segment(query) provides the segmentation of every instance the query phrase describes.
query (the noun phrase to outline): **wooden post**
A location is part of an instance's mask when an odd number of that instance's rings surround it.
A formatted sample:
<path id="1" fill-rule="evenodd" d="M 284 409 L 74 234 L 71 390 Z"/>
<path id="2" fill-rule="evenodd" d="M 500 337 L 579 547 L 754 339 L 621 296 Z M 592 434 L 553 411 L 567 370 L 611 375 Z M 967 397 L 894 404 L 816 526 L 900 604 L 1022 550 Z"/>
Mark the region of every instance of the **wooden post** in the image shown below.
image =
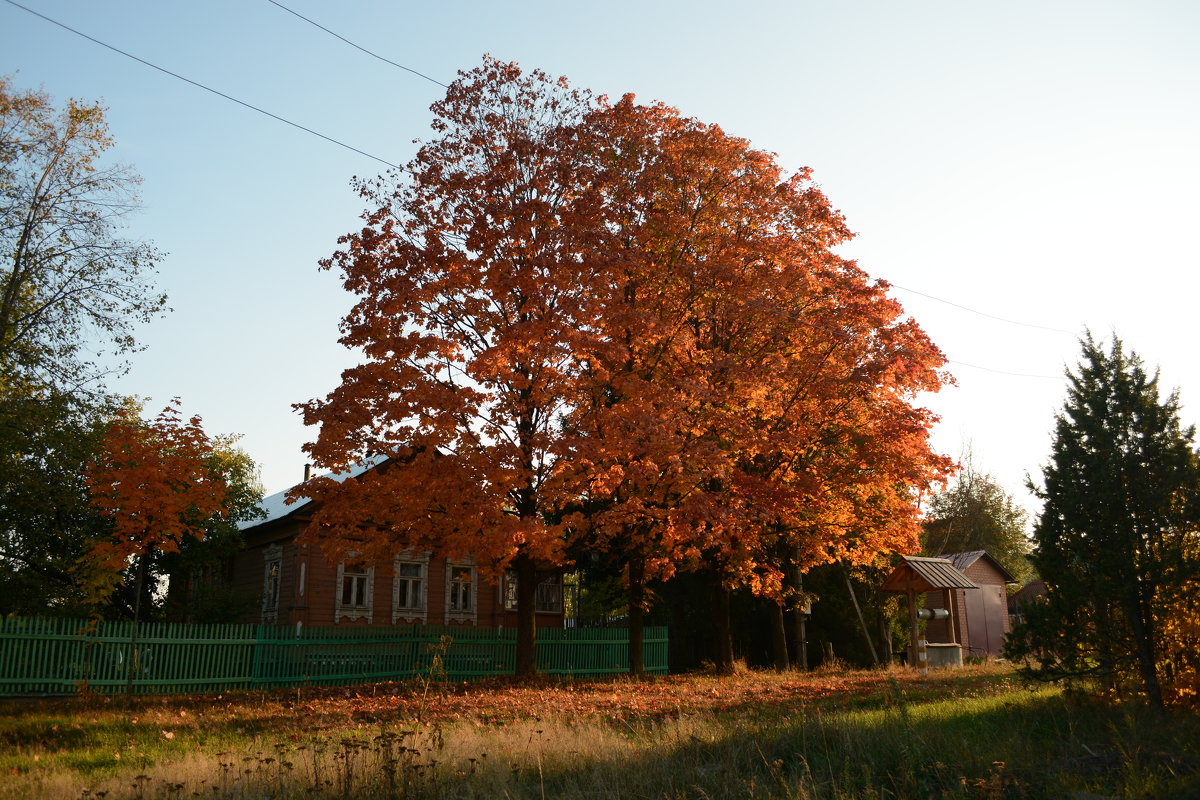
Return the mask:
<path id="1" fill-rule="evenodd" d="M 958 643 L 955 621 L 954 605 L 953 600 L 957 592 L 956 590 L 947 588 L 943 590 L 944 598 L 944 605 L 948 613 L 947 622 L 948 638 L 950 643 Z"/>
<path id="2" fill-rule="evenodd" d="M 917 644 L 919 636 L 919 630 L 916 605 L 915 604 L 915 592 L 912 586 L 912 582 L 910 577 L 906 591 L 907 602 L 909 611 L 910 631 L 909 662 L 910 666 L 917 667 Z"/>

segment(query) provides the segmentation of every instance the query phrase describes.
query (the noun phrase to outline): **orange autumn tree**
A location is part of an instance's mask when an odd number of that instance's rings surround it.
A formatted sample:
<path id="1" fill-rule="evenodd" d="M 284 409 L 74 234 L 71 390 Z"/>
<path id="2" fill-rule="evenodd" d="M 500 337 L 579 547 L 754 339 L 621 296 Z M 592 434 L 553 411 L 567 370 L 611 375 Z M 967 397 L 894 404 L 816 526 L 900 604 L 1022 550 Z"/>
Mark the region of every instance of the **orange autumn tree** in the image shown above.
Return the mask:
<path id="1" fill-rule="evenodd" d="M 363 461 L 381 465 L 356 478 L 311 480 L 295 493 L 319 501 L 308 534 L 320 539 L 331 559 L 385 561 L 407 547 L 473 557 L 485 573 L 514 568 L 518 579 L 518 674 L 534 671 L 534 586 L 545 569 L 566 563 L 565 546 L 608 552 L 623 564 L 631 593 L 635 669 L 643 583 L 707 565 L 722 584 L 780 596 L 783 584 L 777 545 L 810 533 L 821 559 L 850 549 L 846 529 L 815 523 L 849 507 L 884 507 L 883 495 L 904 503 L 943 466 L 924 441 L 931 417 L 906 403 L 914 392 L 940 386 L 941 355 L 859 269 L 830 252 L 850 234 L 806 172 L 786 176 L 771 155 L 661 105 L 638 106 L 630 96 L 613 106 L 541 74 L 490 60 L 455 83 L 434 110 L 437 135 L 403 172 L 358 186 L 370 204 L 363 229 L 340 240 L 345 247 L 322 265 L 339 269 L 358 302 L 342 324 L 342 342 L 365 356 L 327 397 L 300 406 L 307 423 L 321 426 L 308 450 L 319 467 L 337 471 Z M 908 545 L 890 521 L 861 534 L 856 552 Z M 902 428 L 901 417 L 916 426 L 890 450 L 882 441 Z"/>
<path id="2" fill-rule="evenodd" d="M 881 552 L 912 551 L 916 545 L 916 494 L 945 474 L 950 461 L 933 453 L 927 442 L 933 416 L 911 403 L 919 391 L 934 391 L 943 383 L 941 353 L 886 295 L 886 285 L 871 283 L 857 267 L 830 252 L 850 234 L 805 171 L 786 177 L 771 155 L 661 105 L 639 106 L 628 96 L 613 108 L 595 111 L 591 120 L 602 133 L 605 164 L 614 295 L 603 319 L 605 346 L 587 366 L 593 382 L 591 403 L 575 408 L 574 426 L 587 433 L 574 456 L 575 468 L 590 475 L 585 547 L 620 552 L 630 593 L 631 669 L 640 669 L 640 627 L 647 579 L 668 579 L 679 569 L 708 568 L 719 582 L 718 595 L 737 585 L 782 599 L 785 559 L 805 568 L 834 559 L 869 561 Z M 718 615 L 719 662 L 731 668 L 727 615 Z"/>
<path id="3" fill-rule="evenodd" d="M 598 203 L 577 134 L 579 121 L 598 101 L 558 80 L 490 59 L 455 82 L 434 109 L 436 135 L 403 171 L 358 185 L 369 205 L 363 229 L 339 240 L 345 247 L 322 265 L 340 270 L 357 303 L 342 323 L 342 344 L 363 352 L 363 364 L 343 372 L 341 384 L 324 399 L 300 405 L 306 424 L 321 426 L 318 438 L 306 448 L 318 466 L 336 471 L 360 461 L 385 462 L 382 467 L 342 482 L 323 477 L 306 483 L 297 492 L 318 501 L 310 529 L 333 561 L 353 557 L 382 562 L 406 547 L 434 550 L 458 559 L 470 555 L 484 575 L 497 576 L 512 568 L 517 580 L 517 674 L 534 672 L 536 585 L 563 561 L 566 520 L 555 512 L 580 494 L 558 466 L 564 443 L 558 416 L 580 403 L 579 354 L 590 352 L 605 276 L 582 255 L 598 229 Z"/>
<path id="4" fill-rule="evenodd" d="M 151 553 L 176 553 L 187 538 L 201 539 L 206 522 L 223 514 L 228 490 L 223 476 L 213 469 L 213 446 L 196 415 L 184 421 L 177 400 L 151 421 L 141 419 L 135 407 L 125 407 L 108 425 L 99 452 L 85 470 L 92 505 L 111 520 L 111 536 L 92 543 L 88 561 L 106 578 L 108 588 L 134 560 L 139 584 L 144 579 L 145 557 Z"/>
<path id="5" fill-rule="evenodd" d="M 183 420 L 177 399 L 150 422 L 140 418 L 137 407 L 129 404 L 109 422 L 98 453 L 86 469 L 85 477 L 93 506 L 111 520 L 111 536 L 94 542 L 83 566 L 96 595 L 106 597 L 132 563 L 135 573 L 134 626 L 126 664 L 132 665 L 145 578 L 149 559 L 155 554 L 178 552 L 182 543 L 189 538 L 203 539 L 206 522 L 225 513 L 228 490 L 224 477 L 214 468 L 213 447 L 197 416 Z"/>

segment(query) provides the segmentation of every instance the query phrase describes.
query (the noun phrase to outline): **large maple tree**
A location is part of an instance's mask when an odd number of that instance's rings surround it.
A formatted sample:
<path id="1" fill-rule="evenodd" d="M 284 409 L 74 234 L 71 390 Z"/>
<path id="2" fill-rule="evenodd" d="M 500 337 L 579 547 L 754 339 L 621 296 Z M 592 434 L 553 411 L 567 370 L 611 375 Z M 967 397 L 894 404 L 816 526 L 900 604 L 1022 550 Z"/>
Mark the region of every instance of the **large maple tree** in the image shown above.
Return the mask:
<path id="1" fill-rule="evenodd" d="M 646 581 L 707 565 L 725 590 L 738 585 L 781 597 L 786 559 L 809 565 L 833 559 L 868 560 L 881 551 L 916 549 L 915 495 L 949 467 L 928 445 L 932 416 L 912 403 L 915 393 L 939 388 L 943 357 L 879 284 L 831 251 L 850 234 L 806 170 L 786 175 L 772 155 L 660 104 L 639 105 L 631 95 L 612 105 L 540 73 L 489 60 L 457 81 L 434 110 L 436 136 L 403 172 L 358 185 L 369 206 L 363 227 L 323 266 L 340 270 L 358 301 L 343 323 L 342 343 L 365 354 L 327 397 L 299 407 L 321 434 L 308 448 L 318 466 L 338 470 L 366 460 L 384 464 L 356 478 L 310 480 L 299 492 L 319 501 L 311 528 L 334 559 L 350 555 L 380 561 L 409 546 L 474 557 L 483 570 L 515 569 L 518 579 L 518 673 L 533 671 L 533 592 L 541 570 L 564 563 L 566 545 L 609 553 L 624 566 L 636 628 Z"/>

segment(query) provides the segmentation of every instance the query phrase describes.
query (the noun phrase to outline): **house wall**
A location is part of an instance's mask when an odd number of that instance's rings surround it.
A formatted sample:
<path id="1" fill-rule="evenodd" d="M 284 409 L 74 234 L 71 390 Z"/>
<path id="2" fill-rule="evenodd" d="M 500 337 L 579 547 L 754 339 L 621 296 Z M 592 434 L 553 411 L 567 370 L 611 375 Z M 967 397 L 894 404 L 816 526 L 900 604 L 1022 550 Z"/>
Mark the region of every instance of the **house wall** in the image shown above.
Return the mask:
<path id="1" fill-rule="evenodd" d="M 427 553 L 405 555 L 408 559 L 424 565 L 425 605 L 424 611 L 396 608 L 394 563 L 376 564 L 367 581 L 370 599 L 369 609 L 339 608 L 342 586 L 339 564 L 330 564 L 318 547 L 296 543 L 295 537 L 305 528 L 306 520 L 284 520 L 280 524 L 263 526 L 264 530 L 255 530 L 248 536 L 245 549 L 234 558 L 231 573 L 234 585 L 258 596 L 261 602 L 242 621 L 251 623 L 270 622 L 281 625 L 323 626 L 338 625 L 389 625 L 393 624 L 472 625 L 487 627 L 516 627 L 517 614 L 504 608 L 500 585 L 495 582 L 485 580 L 476 568 L 473 574 L 474 609 L 472 614 L 453 613 L 448 610 L 448 559 Z M 268 553 L 280 555 L 279 598 L 274 621 L 266 617 L 261 604 Z M 562 612 L 537 612 L 537 627 L 563 627 Z M 452 562 L 459 566 L 473 566 L 468 562 Z"/>

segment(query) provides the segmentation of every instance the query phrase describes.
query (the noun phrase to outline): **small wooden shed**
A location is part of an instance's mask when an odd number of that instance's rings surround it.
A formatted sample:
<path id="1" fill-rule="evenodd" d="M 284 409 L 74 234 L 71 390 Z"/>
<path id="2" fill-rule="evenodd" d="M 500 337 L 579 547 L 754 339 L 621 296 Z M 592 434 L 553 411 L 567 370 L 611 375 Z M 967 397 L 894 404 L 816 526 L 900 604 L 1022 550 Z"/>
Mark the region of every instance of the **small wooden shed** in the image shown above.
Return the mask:
<path id="1" fill-rule="evenodd" d="M 984 550 L 939 555 L 939 560 L 947 561 L 979 587 L 979 591 L 969 591 L 959 588 L 943 591 L 930 591 L 925 593 L 925 608 L 949 608 L 949 619 L 929 621 L 925 635 L 931 643 L 961 643 L 964 656 L 999 657 L 1002 653 L 1005 636 L 1011 631 L 1005 585 L 1016 582 L 1012 575 Z"/>

